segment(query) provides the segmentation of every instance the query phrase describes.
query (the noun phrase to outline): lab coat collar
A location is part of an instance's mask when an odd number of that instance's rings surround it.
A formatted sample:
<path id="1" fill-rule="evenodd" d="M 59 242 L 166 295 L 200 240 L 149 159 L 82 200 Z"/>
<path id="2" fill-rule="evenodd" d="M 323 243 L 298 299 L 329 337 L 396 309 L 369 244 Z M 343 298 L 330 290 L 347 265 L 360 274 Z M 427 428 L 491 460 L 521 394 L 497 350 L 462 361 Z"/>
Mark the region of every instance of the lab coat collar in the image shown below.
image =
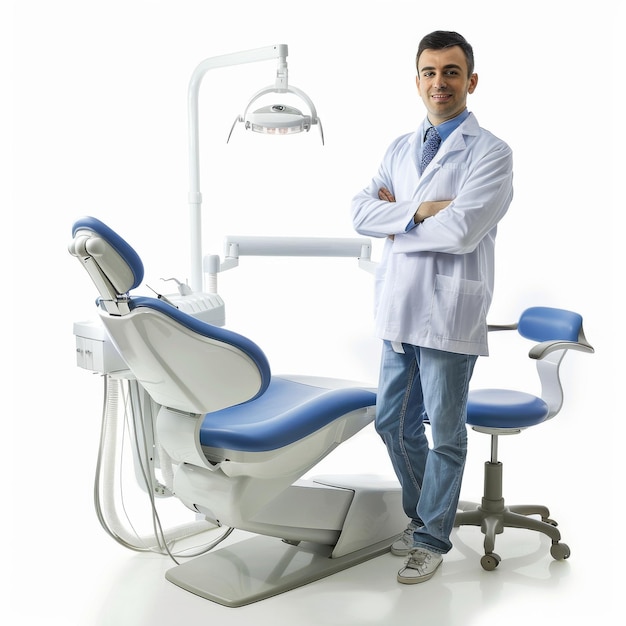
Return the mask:
<path id="1" fill-rule="evenodd" d="M 466 120 L 470 113 L 466 107 L 463 111 L 453 118 L 439 124 L 435 127 L 439 133 L 440 136 L 443 142 Z M 427 132 L 425 132 L 423 136 L 424 140 L 425 140 Z"/>
<path id="2" fill-rule="evenodd" d="M 480 130 L 479 124 L 474 114 L 470 112 L 466 119 L 460 124 L 442 144 L 439 153 L 443 151 L 444 147 L 454 144 L 456 150 L 465 146 L 464 136 L 470 136 L 477 135 Z M 415 132 L 409 138 L 409 143 L 419 147 L 425 132 L 432 125 L 426 117 Z"/>
<path id="3" fill-rule="evenodd" d="M 467 118 L 452 133 L 443 143 L 425 172 L 432 172 L 438 169 L 442 160 L 444 160 L 449 153 L 467 149 L 467 145 L 465 137 L 479 135 L 480 129 L 477 119 L 471 111 Z M 421 125 L 410 138 L 409 140 L 415 147 L 413 153 L 417 167 L 417 154 L 423 134 L 431 124 L 426 117 Z"/>

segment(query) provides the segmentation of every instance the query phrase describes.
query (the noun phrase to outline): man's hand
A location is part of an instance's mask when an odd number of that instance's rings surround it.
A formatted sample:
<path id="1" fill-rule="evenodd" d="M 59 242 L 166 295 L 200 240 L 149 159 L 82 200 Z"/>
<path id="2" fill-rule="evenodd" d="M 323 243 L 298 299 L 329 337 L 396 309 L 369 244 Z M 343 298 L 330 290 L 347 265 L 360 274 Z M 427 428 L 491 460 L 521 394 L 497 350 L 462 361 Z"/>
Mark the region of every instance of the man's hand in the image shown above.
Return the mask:
<path id="1" fill-rule="evenodd" d="M 379 189 L 378 196 L 380 200 L 385 201 L 391 202 L 395 202 L 395 197 L 387 188 L 383 187 Z"/>
<path id="2" fill-rule="evenodd" d="M 452 200 L 445 200 L 443 201 L 426 201 L 420 204 L 419 208 L 414 215 L 414 221 L 417 225 L 427 218 L 436 215 L 440 211 L 448 207 Z"/>

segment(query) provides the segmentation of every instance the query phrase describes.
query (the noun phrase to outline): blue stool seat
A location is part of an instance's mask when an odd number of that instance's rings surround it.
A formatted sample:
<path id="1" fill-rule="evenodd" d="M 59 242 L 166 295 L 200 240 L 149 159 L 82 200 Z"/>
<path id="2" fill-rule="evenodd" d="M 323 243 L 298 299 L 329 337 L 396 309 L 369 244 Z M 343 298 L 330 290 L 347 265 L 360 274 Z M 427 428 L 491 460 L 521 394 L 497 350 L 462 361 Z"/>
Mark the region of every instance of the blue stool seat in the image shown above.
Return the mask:
<path id="1" fill-rule="evenodd" d="M 274 450 L 298 441 L 352 411 L 375 405 L 376 395 L 374 391 L 363 388 L 346 388 L 330 389 L 273 376 L 264 394 L 249 402 L 206 414 L 200 430 L 200 442 L 202 446 L 247 452 L 260 452 Z"/>
<path id="2" fill-rule="evenodd" d="M 468 398 L 467 415 L 467 421 L 468 425 L 492 428 L 524 428 L 536 425 L 542 422 L 548 417 L 549 407 L 545 401 L 531 394 L 513 390 L 499 389 L 481 389 L 470 391 Z"/>

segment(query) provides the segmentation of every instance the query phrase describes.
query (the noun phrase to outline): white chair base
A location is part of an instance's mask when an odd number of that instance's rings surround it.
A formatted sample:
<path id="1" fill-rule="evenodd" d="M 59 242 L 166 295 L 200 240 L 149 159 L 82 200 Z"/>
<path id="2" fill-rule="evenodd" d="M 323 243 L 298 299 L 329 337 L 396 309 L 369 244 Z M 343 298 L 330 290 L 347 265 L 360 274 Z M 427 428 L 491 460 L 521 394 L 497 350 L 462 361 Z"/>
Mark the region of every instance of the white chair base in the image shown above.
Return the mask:
<path id="1" fill-rule="evenodd" d="M 244 606 L 302 586 L 353 566 L 389 551 L 390 543 L 398 536 L 396 535 L 367 548 L 336 558 L 331 557 L 332 547 L 318 544 L 306 544 L 292 545 L 275 538 L 264 536 L 257 536 L 214 551 L 206 555 L 175 567 L 166 572 L 166 579 L 189 592 L 214 602 L 230 607 Z"/>
<path id="2" fill-rule="evenodd" d="M 352 491 L 354 495 L 337 542 L 333 545 L 308 542 L 290 542 L 271 536 L 259 535 L 216 550 L 166 571 L 167 580 L 193 594 L 229 607 L 239 607 L 280 594 L 351 567 L 389 551 L 390 545 L 401 533 L 408 522 L 402 511 L 400 486 L 395 482 L 372 477 L 369 481 L 360 476 L 330 477 L 313 478 L 315 484 Z"/>

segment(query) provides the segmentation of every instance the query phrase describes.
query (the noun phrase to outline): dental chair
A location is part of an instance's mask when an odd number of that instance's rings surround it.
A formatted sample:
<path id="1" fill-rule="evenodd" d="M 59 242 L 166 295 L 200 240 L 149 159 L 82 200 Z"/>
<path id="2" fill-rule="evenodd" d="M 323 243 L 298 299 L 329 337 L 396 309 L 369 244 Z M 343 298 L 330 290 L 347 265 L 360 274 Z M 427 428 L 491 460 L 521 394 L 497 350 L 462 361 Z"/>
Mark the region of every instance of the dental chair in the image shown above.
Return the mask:
<path id="1" fill-rule="evenodd" d="M 506 506 L 503 496 L 502 481 L 503 465 L 498 459 L 498 441 L 500 436 L 518 434 L 527 429 L 544 423 L 558 414 L 563 406 L 563 391 L 560 379 L 560 364 L 569 350 L 593 353 L 594 349 L 587 341 L 583 332 L 582 317 L 575 312 L 549 307 L 532 307 L 522 313 L 517 323 L 499 326 L 489 326 L 490 331 L 516 331 L 524 338 L 535 342 L 528 355 L 535 362 L 541 385 L 541 396 L 510 389 L 470 389 L 467 411 L 467 423 L 473 430 L 489 435 L 491 439 L 491 455 L 484 468 L 484 493 L 480 503 L 461 501 L 454 526 L 479 525 L 484 536 L 484 553 L 480 562 L 485 570 L 495 570 L 502 558 L 494 552 L 496 535 L 502 533 L 506 527 L 533 530 L 547 535 L 552 540 L 550 552 L 554 559 L 561 560 L 570 557 L 570 549 L 561 539 L 560 533 L 546 506 L 533 504 Z"/>
<path id="2" fill-rule="evenodd" d="M 159 407 L 155 420 L 155 437 L 174 463 L 173 493 L 184 505 L 213 524 L 250 532 L 254 536 L 195 558 L 168 570 L 165 578 L 187 591 L 227 606 L 241 606 L 292 589 L 382 554 L 406 526 L 398 482 L 374 476 L 321 477 L 303 480 L 304 475 L 335 448 L 374 420 L 376 390 L 330 378 L 273 376 L 266 355 L 253 341 L 225 328 L 206 323 L 160 298 L 129 295 L 143 280 L 143 264 L 134 249 L 114 231 L 96 218 L 84 217 L 73 225 L 70 253 L 81 261 L 99 292 L 97 303 L 101 323 L 131 374 Z"/>

